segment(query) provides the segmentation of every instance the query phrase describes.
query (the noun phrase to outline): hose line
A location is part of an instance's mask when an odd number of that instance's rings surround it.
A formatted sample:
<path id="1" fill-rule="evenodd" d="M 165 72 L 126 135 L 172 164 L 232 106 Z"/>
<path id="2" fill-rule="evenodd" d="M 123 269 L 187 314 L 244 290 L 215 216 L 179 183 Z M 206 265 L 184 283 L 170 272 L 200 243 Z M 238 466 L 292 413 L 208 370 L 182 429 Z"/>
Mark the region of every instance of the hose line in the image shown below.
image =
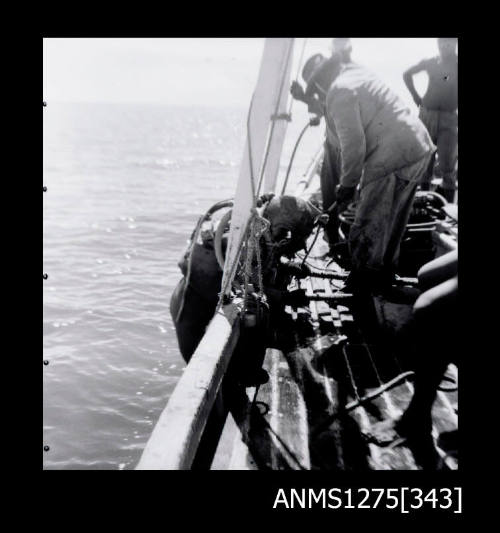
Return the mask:
<path id="1" fill-rule="evenodd" d="M 400 374 L 388 382 L 362 397 L 360 397 L 348 403 L 342 408 L 330 416 L 316 427 L 313 432 L 313 436 L 327 428 L 338 416 L 347 413 L 368 402 L 380 396 L 389 390 L 399 385 L 410 378 L 413 378 L 415 374 L 413 371 L 408 371 Z"/>
<path id="2" fill-rule="evenodd" d="M 311 125 L 312 125 L 310 120 L 304 127 L 301 132 L 295 144 L 290 160 L 287 170 L 281 193 L 282 197 L 284 195 L 288 181 L 294 158 L 298 147 L 303 136 L 307 130 Z"/>

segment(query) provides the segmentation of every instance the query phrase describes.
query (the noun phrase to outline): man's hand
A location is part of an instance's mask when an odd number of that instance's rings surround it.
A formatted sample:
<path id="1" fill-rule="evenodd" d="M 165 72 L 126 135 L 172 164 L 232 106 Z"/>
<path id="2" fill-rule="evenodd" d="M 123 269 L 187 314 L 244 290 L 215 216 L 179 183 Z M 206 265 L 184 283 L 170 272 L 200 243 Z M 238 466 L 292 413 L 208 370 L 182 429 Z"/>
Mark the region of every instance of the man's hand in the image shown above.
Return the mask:
<path id="1" fill-rule="evenodd" d="M 303 89 L 300 84 L 296 81 L 293 81 L 290 90 L 290 92 L 293 98 L 303 101 L 305 97 L 305 94 Z"/>
<path id="2" fill-rule="evenodd" d="M 427 70 L 429 67 L 429 59 L 426 59 L 415 65 L 404 72 L 403 77 L 404 82 L 418 108 L 422 105 L 422 99 L 416 90 L 413 81 L 413 76 L 419 72 Z"/>
<path id="3" fill-rule="evenodd" d="M 303 278 L 309 276 L 311 272 L 310 268 L 305 264 L 295 261 L 291 261 L 286 264 L 286 270 L 289 275 L 292 275 L 298 278 Z"/>
<path id="4" fill-rule="evenodd" d="M 337 206 L 336 204 L 338 214 L 342 213 L 346 209 L 353 199 L 355 193 L 356 187 L 346 187 L 339 185 L 336 192 L 337 196 Z"/>

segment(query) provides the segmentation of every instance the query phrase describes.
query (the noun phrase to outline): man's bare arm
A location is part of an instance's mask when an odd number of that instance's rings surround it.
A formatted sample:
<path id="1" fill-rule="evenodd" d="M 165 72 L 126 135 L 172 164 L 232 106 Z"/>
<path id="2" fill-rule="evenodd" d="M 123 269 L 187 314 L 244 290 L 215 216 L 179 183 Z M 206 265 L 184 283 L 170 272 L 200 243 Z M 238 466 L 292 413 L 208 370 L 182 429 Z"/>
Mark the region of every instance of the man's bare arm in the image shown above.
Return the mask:
<path id="1" fill-rule="evenodd" d="M 416 90 L 414 85 L 413 78 L 414 75 L 422 71 L 426 70 L 427 62 L 428 61 L 424 60 L 404 72 L 403 77 L 406 86 L 411 94 L 414 101 L 417 106 L 420 106 L 422 103 L 422 99 Z"/>

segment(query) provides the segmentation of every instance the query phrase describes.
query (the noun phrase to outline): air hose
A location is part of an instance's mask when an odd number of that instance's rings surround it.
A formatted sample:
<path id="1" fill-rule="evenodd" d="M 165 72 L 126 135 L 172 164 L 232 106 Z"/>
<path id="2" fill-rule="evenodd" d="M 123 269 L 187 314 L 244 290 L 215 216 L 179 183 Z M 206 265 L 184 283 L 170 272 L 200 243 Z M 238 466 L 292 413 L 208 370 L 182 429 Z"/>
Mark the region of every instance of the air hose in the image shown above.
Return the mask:
<path id="1" fill-rule="evenodd" d="M 187 263 L 185 282 L 185 289 L 189 284 L 191 273 L 191 267 L 194 247 L 198 239 L 203 222 L 207 220 L 217 211 L 226 207 L 233 207 L 233 199 L 229 199 L 218 202 L 208 209 L 205 214 L 200 217 L 192 234 Z M 176 323 L 180 320 L 184 306 L 185 300 L 185 292 L 184 290 L 179 308 L 176 317 Z M 223 218 L 227 216 L 226 213 Z"/>
<path id="2" fill-rule="evenodd" d="M 345 405 L 344 412 L 349 412 L 353 410 L 367 402 L 377 398 L 386 392 L 397 386 L 411 377 L 415 375 L 415 371 L 408 371 L 400 374 L 391 380 L 369 393 L 364 396 Z"/>
<path id="3" fill-rule="evenodd" d="M 295 155 L 303 136 L 307 130 L 311 126 L 315 126 L 319 125 L 320 121 L 320 117 L 316 116 L 311 118 L 304 127 L 301 131 L 293 149 L 292 153 L 287 170 L 285 178 L 282 189 L 281 194 L 283 196 L 285 192 L 289 177 Z"/>
<path id="4" fill-rule="evenodd" d="M 227 225 L 231 218 L 232 214 L 232 210 L 229 210 L 221 219 L 215 233 L 214 240 L 214 249 L 218 264 L 223 271 L 224 269 L 225 258 L 222 249 L 222 238 Z"/>
<path id="5" fill-rule="evenodd" d="M 408 371 L 400 374 L 391 380 L 364 396 L 346 404 L 342 410 L 342 408 L 330 416 L 316 427 L 313 432 L 313 436 L 327 428 L 339 415 L 347 413 L 353 410 L 367 402 L 375 399 L 391 389 L 397 386 L 409 378 L 413 377 L 415 373 L 412 371 Z"/>

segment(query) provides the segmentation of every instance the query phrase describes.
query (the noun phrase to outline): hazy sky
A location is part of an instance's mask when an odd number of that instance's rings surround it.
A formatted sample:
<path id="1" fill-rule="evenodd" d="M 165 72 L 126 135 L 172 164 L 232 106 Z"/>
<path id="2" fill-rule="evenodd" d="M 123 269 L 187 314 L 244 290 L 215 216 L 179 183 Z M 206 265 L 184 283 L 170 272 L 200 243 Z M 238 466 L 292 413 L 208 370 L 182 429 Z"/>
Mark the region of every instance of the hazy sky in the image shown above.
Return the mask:
<path id="1" fill-rule="evenodd" d="M 219 105 L 247 106 L 257 78 L 264 39 L 228 38 L 95 39 L 52 39 L 44 39 L 44 99 L 48 101 L 91 102 L 142 102 L 214 106 Z M 353 59 L 373 70 L 408 101 L 409 97 L 401 78 L 404 70 L 421 59 L 437 54 L 436 38 L 353 38 Z M 331 39 L 312 38 L 307 40 L 304 59 L 319 51 L 328 56 Z M 295 79 L 303 39 L 296 39 L 293 73 Z M 417 87 L 425 88 L 426 79 L 424 73 L 417 81 Z"/>

